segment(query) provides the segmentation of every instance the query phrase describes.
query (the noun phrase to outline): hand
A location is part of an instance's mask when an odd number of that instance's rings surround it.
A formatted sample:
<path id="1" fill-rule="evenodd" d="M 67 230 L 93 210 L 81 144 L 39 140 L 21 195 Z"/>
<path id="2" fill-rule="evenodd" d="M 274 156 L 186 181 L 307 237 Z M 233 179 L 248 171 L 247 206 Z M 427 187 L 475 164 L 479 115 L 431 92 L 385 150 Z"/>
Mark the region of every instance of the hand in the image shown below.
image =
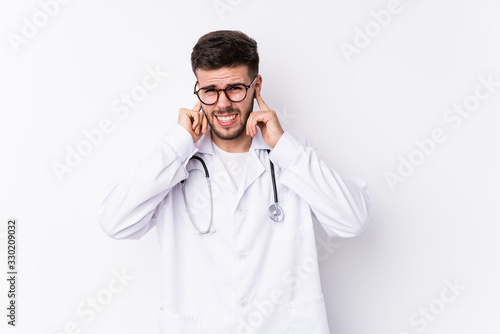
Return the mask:
<path id="1" fill-rule="evenodd" d="M 279 122 L 276 112 L 270 109 L 263 100 L 260 94 L 260 87 L 256 87 L 254 96 L 261 110 L 250 113 L 247 123 L 246 130 L 246 134 L 253 137 L 258 133 L 257 126 L 260 127 L 263 138 L 268 145 L 274 148 L 284 132 Z"/>
<path id="2" fill-rule="evenodd" d="M 184 127 L 191 135 L 195 144 L 207 130 L 208 122 L 203 112 L 201 112 L 201 103 L 199 100 L 192 110 L 183 108 L 179 109 L 178 123 Z"/>

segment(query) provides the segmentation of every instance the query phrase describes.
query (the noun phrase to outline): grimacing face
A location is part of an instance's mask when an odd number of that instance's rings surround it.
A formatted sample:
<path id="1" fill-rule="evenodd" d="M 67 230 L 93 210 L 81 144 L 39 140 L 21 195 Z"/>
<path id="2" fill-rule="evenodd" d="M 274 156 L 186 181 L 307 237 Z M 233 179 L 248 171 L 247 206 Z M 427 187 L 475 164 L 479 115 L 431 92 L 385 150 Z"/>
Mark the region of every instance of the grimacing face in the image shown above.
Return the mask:
<path id="1" fill-rule="evenodd" d="M 243 101 L 239 102 L 231 102 L 221 90 L 218 101 L 213 105 L 208 105 L 202 104 L 202 109 L 214 134 L 221 139 L 226 140 L 231 140 L 246 135 L 245 129 L 248 118 L 253 109 L 255 86 L 259 80 L 257 80 L 248 90 L 247 95 Z M 247 86 L 254 80 L 248 76 L 248 67 L 244 65 L 234 67 L 226 67 L 214 70 L 204 70 L 200 69 L 196 70 L 196 74 L 198 81 L 197 89 L 204 88 L 208 88 L 223 89 L 230 85 L 241 84 Z"/>

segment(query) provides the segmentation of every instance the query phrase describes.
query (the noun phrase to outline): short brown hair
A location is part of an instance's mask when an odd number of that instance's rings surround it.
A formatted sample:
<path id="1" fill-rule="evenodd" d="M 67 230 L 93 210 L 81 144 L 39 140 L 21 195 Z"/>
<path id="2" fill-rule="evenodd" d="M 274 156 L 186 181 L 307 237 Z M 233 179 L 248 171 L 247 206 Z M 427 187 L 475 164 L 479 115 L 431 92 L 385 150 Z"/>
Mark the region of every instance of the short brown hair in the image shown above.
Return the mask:
<path id="1" fill-rule="evenodd" d="M 201 37 L 195 45 L 191 54 L 191 61 L 192 69 L 195 74 L 197 69 L 208 70 L 213 70 L 225 67 L 233 67 L 241 65 L 247 65 L 249 78 L 257 76 L 259 68 L 259 58 L 256 41 L 240 31 L 220 30 L 211 32 Z"/>

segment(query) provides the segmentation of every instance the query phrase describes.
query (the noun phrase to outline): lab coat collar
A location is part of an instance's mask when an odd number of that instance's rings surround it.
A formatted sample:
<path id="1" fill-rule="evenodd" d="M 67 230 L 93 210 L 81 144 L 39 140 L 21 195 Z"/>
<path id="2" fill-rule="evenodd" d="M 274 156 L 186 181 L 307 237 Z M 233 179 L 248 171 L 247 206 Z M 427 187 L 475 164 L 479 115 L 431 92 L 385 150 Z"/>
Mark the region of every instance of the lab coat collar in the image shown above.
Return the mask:
<path id="1" fill-rule="evenodd" d="M 212 155 L 214 154 L 213 150 L 211 134 L 211 129 L 209 125 L 206 134 L 201 137 L 195 145 L 197 148 L 199 153 L 203 153 Z M 258 133 L 253 137 L 251 146 L 250 150 L 259 150 L 263 149 L 268 150 L 273 150 L 265 141 L 262 136 L 260 128 L 257 126 Z"/>

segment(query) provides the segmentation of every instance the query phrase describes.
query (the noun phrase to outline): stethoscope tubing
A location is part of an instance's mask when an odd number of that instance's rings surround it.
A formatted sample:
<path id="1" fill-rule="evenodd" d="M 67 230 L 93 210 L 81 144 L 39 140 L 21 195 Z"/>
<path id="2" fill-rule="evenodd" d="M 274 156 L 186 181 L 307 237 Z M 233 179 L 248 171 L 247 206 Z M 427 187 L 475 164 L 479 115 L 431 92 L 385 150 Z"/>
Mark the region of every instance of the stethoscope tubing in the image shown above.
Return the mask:
<path id="1" fill-rule="evenodd" d="M 187 212 L 191 222 L 196 231 L 196 234 L 207 234 L 215 231 L 212 226 L 213 226 L 213 198 L 210 178 L 208 169 L 205 163 L 201 157 L 196 156 L 192 156 L 189 160 L 193 159 L 197 160 L 202 164 L 205 174 L 207 185 L 209 190 L 211 207 L 210 212 L 210 219 L 208 229 L 202 231 L 198 226 L 195 221 L 191 211 L 190 207 L 187 203 L 187 198 L 185 188 L 185 180 L 182 180 L 181 183 L 182 192 Z"/>
<path id="2" fill-rule="evenodd" d="M 192 224 L 195 229 L 195 234 L 207 234 L 216 231 L 213 227 L 213 197 L 211 185 L 209 172 L 207 167 L 204 161 L 201 157 L 197 156 L 191 156 L 190 161 L 194 159 L 199 161 L 202 165 L 204 171 L 208 189 L 209 189 L 211 209 L 210 212 L 210 222 L 208 228 L 205 230 L 201 230 L 198 226 L 195 221 L 189 205 L 188 204 L 185 188 L 185 180 L 182 180 L 181 183 L 182 192 L 184 201 L 188 215 Z M 269 159 L 273 191 L 273 199 L 274 201 L 269 208 L 268 212 L 269 216 L 273 221 L 278 222 L 282 221 L 284 217 L 284 213 L 280 206 L 279 207 L 277 188 L 276 182 L 275 171 L 273 162 Z M 267 150 L 268 154 L 270 154 L 270 150 Z"/>

